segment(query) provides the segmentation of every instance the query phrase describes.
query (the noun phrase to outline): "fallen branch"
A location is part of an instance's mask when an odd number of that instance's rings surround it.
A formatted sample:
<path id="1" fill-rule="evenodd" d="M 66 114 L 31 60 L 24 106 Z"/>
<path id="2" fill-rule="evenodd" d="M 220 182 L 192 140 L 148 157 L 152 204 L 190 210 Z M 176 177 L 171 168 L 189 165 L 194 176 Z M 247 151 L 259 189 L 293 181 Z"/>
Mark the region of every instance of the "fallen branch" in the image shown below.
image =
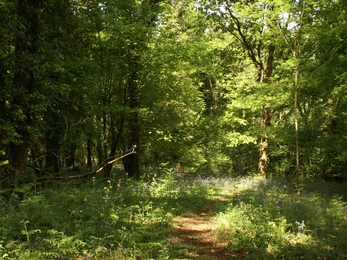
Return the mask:
<path id="1" fill-rule="evenodd" d="M 91 172 L 84 174 L 80 175 L 64 176 L 52 176 L 37 178 L 36 181 L 51 180 L 68 180 L 77 179 L 88 178 L 98 173 L 104 169 L 104 167 L 117 161 L 120 160 L 129 155 L 132 154 L 136 153 L 136 146 L 133 146 L 132 148 L 124 152 L 118 157 L 110 157 L 108 158 L 102 162 L 100 164 L 97 168 L 97 169 Z"/>

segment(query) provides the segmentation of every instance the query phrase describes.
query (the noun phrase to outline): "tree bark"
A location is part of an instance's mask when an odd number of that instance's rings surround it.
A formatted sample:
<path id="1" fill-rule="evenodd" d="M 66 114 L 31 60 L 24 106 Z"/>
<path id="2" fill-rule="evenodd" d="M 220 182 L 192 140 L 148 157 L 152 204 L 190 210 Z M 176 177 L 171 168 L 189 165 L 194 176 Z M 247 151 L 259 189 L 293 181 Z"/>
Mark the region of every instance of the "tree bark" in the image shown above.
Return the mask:
<path id="1" fill-rule="evenodd" d="M 63 131 L 61 125 L 60 118 L 57 113 L 57 112 L 49 108 L 46 118 L 47 126 L 47 130 L 45 134 L 46 157 L 45 160 L 45 171 L 50 174 L 59 174 L 59 156 L 61 137 Z"/>
<path id="2" fill-rule="evenodd" d="M 93 168 L 92 151 L 92 141 L 91 137 L 88 137 L 87 142 L 87 167 L 89 171 L 90 169 L 90 172 Z"/>
<path id="3" fill-rule="evenodd" d="M 201 93 L 202 91 L 204 101 L 205 103 L 205 114 L 207 115 L 211 115 L 215 114 L 216 110 L 216 104 L 217 102 L 215 93 L 216 81 L 214 77 L 206 74 L 207 73 L 201 72 L 200 71 L 199 75 L 203 84 L 200 88 Z"/>
<path id="4" fill-rule="evenodd" d="M 266 135 L 266 130 L 269 125 L 270 125 L 271 115 L 270 109 L 264 106 L 262 110 L 262 119 L 261 126 L 263 138 L 262 136 L 260 143 L 259 157 L 258 170 L 260 174 L 266 174 L 266 169 L 269 161 L 268 150 L 269 144 L 268 139 Z"/>
<path id="5" fill-rule="evenodd" d="M 121 139 L 121 135 L 123 134 L 123 131 L 125 119 L 124 115 L 122 115 L 118 125 L 119 127 L 117 130 L 115 124 L 114 119 L 115 118 L 111 116 L 110 128 L 111 136 L 111 146 L 109 154 L 109 158 L 116 156 L 119 143 Z M 113 166 L 113 163 L 111 163 L 104 167 L 104 177 L 108 179 L 110 176 L 111 171 Z M 116 133 L 117 131 L 117 135 Z"/>
<path id="6" fill-rule="evenodd" d="M 271 44 L 270 44 L 268 48 L 268 58 L 267 58 L 265 74 L 266 81 L 269 81 L 272 76 L 273 72 L 273 66 L 275 51 L 275 46 Z"/>
<path id="7" fill-rule="evenodd" d="M 27 127 L 31 125 L 30 104 L 29 96 L 34 92 L 37 85 L 35 78 L 35 73 L 38 68 L 36 67 L 38 62 L 37 58 L 38 48 L 39 8 L 41 1 L 18 0 L 16 8 L 17 22 L 15 38 L 15 49 L 14 53 L 15 63 L 15 70 L 13 82 L 13 90 L 11 104 L 11 111 L 9 111 L 14 129 L 19 138 L 12 139 L 7 151 L 8 153 L 9 163 L 6 170 L 6 176 L 1 176 L 0 188 L 13 187 L 18 186 L 20 176 L 25 172 L 29 146 L 30 136 L 30 132 Z"/>
<path id="8" fill-rule="evenodd" d="M 123 160 L 124 166 L 128 173 L 129 177 L 139 178 L 139 174 L 140 165 L 139 156 L 140 134 L 139 116 L 138 114 L 139 102 L 139 87 L 137 81 L 137 72 L 135 69 L 138 62 L 139 57 L 135 57 L 133 62 L 135 63 L 131 75 L 128 86 L 129 96 L 129 104 L 130 112 L 128 120 L 129 128 L 129 136 L 128 145 L 134 147 L 136 152 L 128 156 Z"/>
<path id="9" fill-rule="evenodd" d="M 75 166 L 76 160 L 76 149 L 77 151 L 76 147 L 70 147 L 69 150 L 66 160 L 65 159 L 66 165 L 67 167 L 71 167 Z"/>
<path id="10" fill-rule="evenodd" d="M 9 160 L 8 155 L 9 155 L 8 151 L 8 147 L 4 142 L 7 138 L 7 134 L 5 130 L 6 129 L 0 128 L 0 190 L 9 188 L 9 184 L 7 180 L 6 182 L 6 175 L 5 177 L 7 167 L 7 163 Z M 6 107 L 5 93 L 7 89 L 5 88 L 6 84 L 6 74 L 7 69 L 5 64 L 4 59 L 0 59 L 0 86 L 2 86 L 2 89 L 0 89 L 0 118 L 1 122 L 4 122 L 9 120 L 8 115 L 8 111 Z"/>
<path id="11" fill-rule="evenodd" d="M 299 143 L 299 125 L 298 106 L 298 101 L 299 81 L 299 65 L 296 66 L 295 74 L 294 93 L 294 110 L 295 130 L 295 136 L 296 140 L 295 144 L 296 150 L 296 178 L 295 183 L 298 189 L 299 181 L 299 168 L 300 164 Z"/>

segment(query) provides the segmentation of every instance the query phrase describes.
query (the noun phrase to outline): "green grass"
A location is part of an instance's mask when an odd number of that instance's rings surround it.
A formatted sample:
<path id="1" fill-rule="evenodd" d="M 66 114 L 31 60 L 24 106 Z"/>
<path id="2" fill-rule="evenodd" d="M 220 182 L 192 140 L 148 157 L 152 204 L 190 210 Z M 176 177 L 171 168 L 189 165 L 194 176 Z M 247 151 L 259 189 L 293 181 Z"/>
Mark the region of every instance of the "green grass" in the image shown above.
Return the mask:
<path id="1" fill-rule="evenodd" d="M 0 209 L 0 259 L 149 259 L 153 258 L 162 259 L 168 258 L 167 235 L 171 227 L 171 221 L 173 217 L 203 206 L 207 199 L 210 188 L 197 185 L 192 180 L 176 179 L 169 171 L 162 178 L 152 174 L 149 179 L 137 182 L 123 178 L 108 181 L 92 180 L 81 183 L 63 183 L 55 184 L 53 188 L 41 188 L 36 187 L 35 192 L 27 193 L 22 201 L 17 196 L 13 196 L 9 202 L 2 199 Z"/>
<path id="2" fill-rule="evenodd" d="M 235 252 L 242 251 L 248 259 L 347 259 L 347 210 L 345 201 L 346 185 L 316 183 L 305 186 L 299 196 L 288 183 L 268 180 L 259 181 L 253 180 L 245 180 L 242 184 L 242 192 L 216 214 L 213 221 L 219 224 L 216 233 L 219 239 L 228 241 L 228 249 Z"/>
<path id="3" fill-rule="evenodd" d="M 107 182 L 99 180 L 86 180 L 82 183 L 56 183 L 41 187 L 32 187 L 32 191 L 26 193 L 23 199 L 14 196 L 8 201 L 0 200 L 0 259 L 173 259 L 182 254 L 180 246 L 170 244 L 172 224 L 172 218 L 196 211 L 211 201 L 222 198 L 227 198 L 229 202 L 221 204 L 215 209 L 212 221 L 217 225 L 216 236 L 220 239 L 228 242 L 228 250 L 235 252 L 242 252 L 246 259 L 347 259 L 347 211 L 343 193 L 347 191 L 345 185 L 321 184 L 307 184 L 299 197 L 287 183 L 279 181 L 260 180 L 253 178 L 234 179 L 229 177 L 174 176 L 170 171 L 162 176 L 150 175 L 144 180 L 137 182 L 118 176 Z"/>

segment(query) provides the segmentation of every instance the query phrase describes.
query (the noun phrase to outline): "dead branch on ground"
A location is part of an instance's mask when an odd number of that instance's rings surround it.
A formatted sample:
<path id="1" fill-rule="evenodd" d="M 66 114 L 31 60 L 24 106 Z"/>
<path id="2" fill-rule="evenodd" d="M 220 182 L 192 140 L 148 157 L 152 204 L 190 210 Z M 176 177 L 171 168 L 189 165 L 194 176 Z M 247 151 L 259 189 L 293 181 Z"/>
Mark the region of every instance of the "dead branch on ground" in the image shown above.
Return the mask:
<path id="1" fill-rule="evenodd" d="M 52 180 L 66 180 L 79 179 L 88 178 L 98 173 L 104 169 L 104 167 L 117 161 L 120 160 L 129 155 L 132 154 L 136 153 L 136 146 L 133 146 L 132 148 L 124 152 L 116 157 L 110 157 L 105 160 L 102 162 L 100 164 L 97 168 L 97 169 L 91 172 L 84 174 L 80 175 L 62 176 L 47 176 L 35 179 L 37 180 L 35 181 Z"/>

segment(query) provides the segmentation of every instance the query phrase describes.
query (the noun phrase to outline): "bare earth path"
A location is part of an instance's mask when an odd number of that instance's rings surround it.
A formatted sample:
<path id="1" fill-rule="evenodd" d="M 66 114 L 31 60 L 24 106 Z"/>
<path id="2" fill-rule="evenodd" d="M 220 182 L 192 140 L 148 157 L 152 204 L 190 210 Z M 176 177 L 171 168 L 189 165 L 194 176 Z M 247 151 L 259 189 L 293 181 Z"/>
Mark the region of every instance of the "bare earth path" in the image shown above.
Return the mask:
<path id="1" fill-rule="evenodd" d="M 243 258 L 242 254 L 236 254 L 231 252 L 226 249 L 227 245 L 227 242 L 217 241 L 213 231 L 216 225 L 211 220 L 211 216 L 210 214 L 218 203 L 222 203 L 225 201 L 217 201 L 204 206 L 197 214 L 192 214 L 188 216 L 175 219 L 175 226 L 173 232 L 174 237 L 172 243 L 178 245 L 187 245 L 185 255 L 186 259 L 217 260 L 239 259 Z"/>

